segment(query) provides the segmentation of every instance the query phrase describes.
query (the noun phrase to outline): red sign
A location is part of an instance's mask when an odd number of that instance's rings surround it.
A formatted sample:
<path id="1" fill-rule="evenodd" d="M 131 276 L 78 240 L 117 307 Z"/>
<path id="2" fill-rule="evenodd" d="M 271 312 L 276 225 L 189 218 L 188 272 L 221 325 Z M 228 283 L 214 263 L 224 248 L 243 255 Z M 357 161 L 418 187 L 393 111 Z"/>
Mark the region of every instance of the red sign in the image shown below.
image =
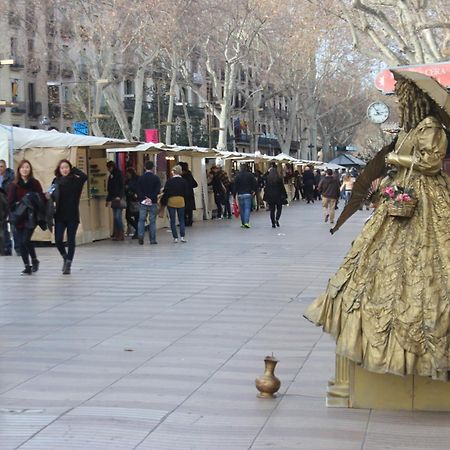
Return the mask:
<path id="1" fill-rule="evenodd" d="M 431 76 L 441 83 L 444 87 L 450 88 L 450 62 L 444 62 L 442 63 L 428 64 L 422 65 L 402 66 L 394 67 L 391 69 L 409 71 L 421 73 Z M 394 92 L 395 80 L 392 72 L 388 68 L 375 76 L 375 87 L 385 94 L 391 94 Z"/>
<path id="2" fill-rule="evenodd" d="M 157 143 L 159 142 L 158 130 L 156 129 L 145 129 L 145 140 L 146 142 Z"/>

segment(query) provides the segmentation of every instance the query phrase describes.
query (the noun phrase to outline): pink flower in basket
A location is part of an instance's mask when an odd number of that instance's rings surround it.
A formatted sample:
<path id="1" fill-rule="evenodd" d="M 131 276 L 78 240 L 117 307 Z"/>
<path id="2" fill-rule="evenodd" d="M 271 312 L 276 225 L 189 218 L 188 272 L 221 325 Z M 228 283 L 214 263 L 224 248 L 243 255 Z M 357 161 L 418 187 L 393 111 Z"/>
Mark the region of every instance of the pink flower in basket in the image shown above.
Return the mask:
<path id="1" fill-rule="evenodd" d="M 400 193 L 395 197 L 395 201 L 398 202 L 410 202 L 412 200 L 410 195 L 405 193 Z"/>
<path id="2" fill-rule="evenodd" d="M 394 198 L 395 194 L 394 188 L 391 186 L 389 186 L 385 188 L 384 193 L 391 198 Z"/>
<path id="3" fill-rule="evenodd" d="M 406 202 L 410 202 L 412 200 L 409 194 L 404 193 L 403 195 L 402 193 L 402 201 Z"/>

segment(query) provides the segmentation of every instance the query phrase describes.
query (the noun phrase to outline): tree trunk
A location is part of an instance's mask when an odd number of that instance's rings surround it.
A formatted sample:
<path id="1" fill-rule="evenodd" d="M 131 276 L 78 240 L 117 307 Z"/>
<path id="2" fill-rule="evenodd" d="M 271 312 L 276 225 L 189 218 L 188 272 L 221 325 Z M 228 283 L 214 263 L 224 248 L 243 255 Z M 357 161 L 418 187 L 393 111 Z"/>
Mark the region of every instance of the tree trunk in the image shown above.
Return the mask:
<path id="1" fill-rule="evenodd" d="M 140 140 L 142 119 L 142 110 L 144 89 L 145 69 L 142 65 L 137 70 L 134 82 L 135 86 L 135 96 L 134 113 L 132 123 L 132 130 L 131 134 L 133 139 L 138 141 Z"/>
<path id="2" fill-rule="evenodd" d="M 122 99 L 120 97 L 117 86 L 113 85 L 108 85 L 104 90 L 104 96 L 107 103 L 118 124 L 125 139 L 130 140 L 131 142 L 132 136 L 127 117 L 125 113 Z"/>
<path id="3" fill-rule="evenodd" d="M 192 134 L 191 123 L 189 113 L 187 107 L 185 88 L 181 86 L 181 97 L 185 119 L 185 122 L 186 130 L 189 146 L 193 147 L 193 138 Z"/>
<path id="4" fill-rule="evenodd" d="M 221 109 L 219 117 L 219 136 L 217 149 L 222 151 L 227 149 L 227 138 L 228 126 L 230 118 L 231 107 L 234 90 L 237 67 L 237 62 L 227 63 L 225 69 L 224 92 L 221 104 Z"/>
<path id="5" fill-rule="evenodd" d="M 289 112 L 287 120 L 283 120 L 281 124 L 275 119 L 277 138 L 282 152 L 289 155 L 292 141 L 295 124 L 297 119 L 298 99 L 298 92 L 288 99 L 288 108 Z"/>
<path id="6" fill-rule="evenodd" d="M 166 135 L 166 145 L 171 145 L 172 137 L 172 127 L 174 107 L 175 92 L 177 71 L 175 64 L 173 64 L 170 86 L 169 95 L 169 100 L 167 120 Z"/>

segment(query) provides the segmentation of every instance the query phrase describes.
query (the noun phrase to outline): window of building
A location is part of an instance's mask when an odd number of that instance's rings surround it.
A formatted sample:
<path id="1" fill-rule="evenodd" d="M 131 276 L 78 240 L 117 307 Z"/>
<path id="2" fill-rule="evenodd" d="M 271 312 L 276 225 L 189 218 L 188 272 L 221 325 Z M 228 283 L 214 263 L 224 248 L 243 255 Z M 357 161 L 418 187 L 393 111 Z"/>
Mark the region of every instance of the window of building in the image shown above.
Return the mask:
<path id="1" fill-rule="evenodd" d="M 48 99 L 49 103 L 60 103 L 60 93 L 59 86 L 48 86 Z"/>
<path id="2" fill-rule="evenodd" d="M 15 37 L 11 37 L 10 42 L 11 57 L 14 59 L 16 59 L 17 55 L 17 38 Z"/>
<path id="3" fill-rule="evenodd" d="M 35 95 L 35 84 L 33 83 L 28 83 L 28 100 L 30 104 L 30 105 L 34 104 L 36 100 Z"/>
<path id="4" fill-rule="evenodd" d="M 124 95 L 127 96 L 131 97 L 134 96 L 134 84 L 133 80 L 125 80 L 124 83 Z"/>

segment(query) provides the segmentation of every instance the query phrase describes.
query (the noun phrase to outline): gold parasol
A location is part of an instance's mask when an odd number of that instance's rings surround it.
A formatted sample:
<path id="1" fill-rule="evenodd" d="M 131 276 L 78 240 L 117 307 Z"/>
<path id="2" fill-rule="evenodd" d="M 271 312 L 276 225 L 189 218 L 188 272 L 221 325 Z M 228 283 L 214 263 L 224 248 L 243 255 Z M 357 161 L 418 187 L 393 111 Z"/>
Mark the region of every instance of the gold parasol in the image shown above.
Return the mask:
<path id="1" fill-rule="evenodd" d="M 450 96 L 445 87 L 441 85 L 438 81 L 431 77 L 421 73 L 403 70 L 390 70 L 394 75 L 394 77 L 397 81 L 402 78 L 412 81 L 416 86 L 430 97 L 437 105 L 439 107 L 437 113 L 440 116 L 438 117 L 448 130 L 450 127 Z"/>

